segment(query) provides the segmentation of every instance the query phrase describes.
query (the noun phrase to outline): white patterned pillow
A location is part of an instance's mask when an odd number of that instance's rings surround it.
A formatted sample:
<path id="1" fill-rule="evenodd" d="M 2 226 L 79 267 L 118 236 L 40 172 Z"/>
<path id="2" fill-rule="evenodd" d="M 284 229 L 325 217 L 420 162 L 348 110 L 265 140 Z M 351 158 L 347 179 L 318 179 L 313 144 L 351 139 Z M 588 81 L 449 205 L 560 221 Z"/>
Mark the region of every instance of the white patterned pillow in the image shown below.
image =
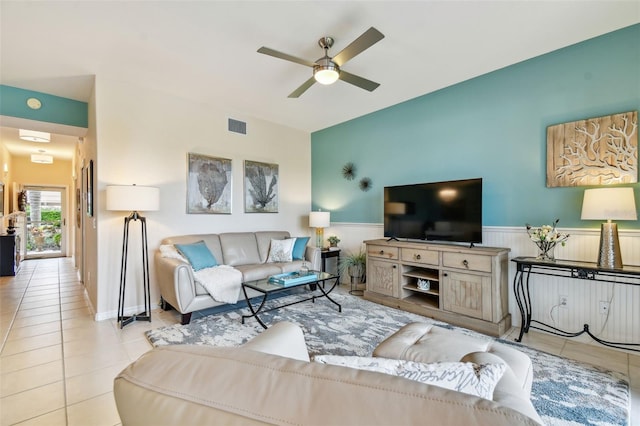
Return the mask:
<path id="1" fill-rule="evenodd" d="M 461 392 L 487 399 L 492 400 L 495 387 L 504 374 L 506 368 L 506 364 L 478 364 L 467 362 L 455 362 L 421 363 L 412 361 L 370 357 L 321 355 L 313 357 L 315 362 L 343 366 L 363 370 L 374 371 L 402 377 L 423 383 Z"/>
<path id="2" fill-rule="evenodd" d="M 267 262 L 273 263 L 274 262 L 290 262 L 293 260 L 292 256 L 294 244 L 296 239 L 294 238 L 280 240 L 274 239 L 271 240 L 270 250 Z"/>
<path id="3" fill-rule="evenodd" d="M 188 262 L 185 257 L 181 255 L 179 251 L 177 250 L 173 244 L 167 244 L 163 245 L 160 245 L 159 248 L 162 258 L 173 258 L 181 260 L 185 262 Z"/>

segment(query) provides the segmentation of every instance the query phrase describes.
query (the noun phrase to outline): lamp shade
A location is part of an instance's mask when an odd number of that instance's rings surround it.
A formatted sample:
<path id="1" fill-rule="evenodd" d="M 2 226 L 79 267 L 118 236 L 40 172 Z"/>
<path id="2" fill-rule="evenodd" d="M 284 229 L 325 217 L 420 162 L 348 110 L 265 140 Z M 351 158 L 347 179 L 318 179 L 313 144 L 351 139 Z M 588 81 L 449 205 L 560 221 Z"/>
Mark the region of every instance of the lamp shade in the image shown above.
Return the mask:
<path id="1" fill-rule="evenodd" d="M 330 212 L 316 211 L 318 212 L 310 212 L 309 217 L 309 226 L 315 228 L 324 228 L 330 226 Z"/>
<path id="2" fill-rule="evenodd" d="M 627 187 L 622 188 L 603 188 L 589 189 L 585 190 L 584 195 L 581 217 L 582 220 L 637 220 L 637 213 L 635 203 L 633 188 Z"/>
<path id="3" fill-rule="evenodd" d="M 131 185 L 115 185 L 106 187 L 106 209 L 112 211 L 155 211 L 159 210 L 159 189 L 155 187 Z"/>

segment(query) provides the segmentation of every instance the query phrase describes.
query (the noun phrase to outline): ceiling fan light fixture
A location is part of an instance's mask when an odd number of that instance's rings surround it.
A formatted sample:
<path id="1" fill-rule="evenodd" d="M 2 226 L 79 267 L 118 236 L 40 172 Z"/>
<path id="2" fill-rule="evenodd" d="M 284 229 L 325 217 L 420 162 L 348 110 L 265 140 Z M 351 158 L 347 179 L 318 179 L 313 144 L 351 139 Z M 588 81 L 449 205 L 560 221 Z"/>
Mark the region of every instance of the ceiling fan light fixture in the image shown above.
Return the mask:
<path id="1" fill-rule="evenodd" d="M 349 61 L 384 38 L 383 34 L 373 27 L 371 27 L 337 54 L 331 57 L 328 52 L 334 43 L 334 38 L 327 36 L 318 39 L 318 44 L 324 51 L 324 56 L 314 62 L 274 50 L 264 46 L 258 49 L 257 52 L 263 54 L 313 68 L 313 76 L 302 83 L 299 87 L 289 94 L 288 98 L 298 98 L 317 82 L 324 85 L 330 85 L 339 79 L 345 82 L 370 92 L 376 89 L 380 84 L 347 72 L 341 72 L 341 68 Z"/>
<path id="2" fill-rule="evenodd" d="M 324 85 L 329 85 L 333 83 L 338 80 L 339 76 L 339 67 L 328 58 L 323 58 L 318 65 L 314 66 L 314 77 L 317 82 Z"/>
<path id="3" fill-rule="evenodd" d="M 50 133 L 21 129 L 19 129 L 19 138 L 28 141 L 33 142 L 50 143 Z"/>

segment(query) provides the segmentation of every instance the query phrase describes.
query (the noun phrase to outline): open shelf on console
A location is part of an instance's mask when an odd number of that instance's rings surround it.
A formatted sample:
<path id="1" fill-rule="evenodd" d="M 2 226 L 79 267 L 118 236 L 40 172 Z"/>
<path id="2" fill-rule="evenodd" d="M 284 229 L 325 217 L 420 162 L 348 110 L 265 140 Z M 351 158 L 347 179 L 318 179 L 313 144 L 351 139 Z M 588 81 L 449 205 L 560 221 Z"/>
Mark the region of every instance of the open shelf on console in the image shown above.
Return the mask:
<path id="1" fill-rule="evenodd" d="M 436 296 L 439 296 L 439 289 L 437 288 L 435 289 L 431 288 L 428 290 L 424 290 L 417 287 L 417 285 L 413 284 L 406 284 L 408 285 L 403 285 L 403 289 L 411 291 L 414 292 L 419 293 Z"/>
<path id="2" fill-rule="evenodd" d="M 404 298 L 403 300 L 411 302 L 417 305 L 428 307 L 434 309 L 440 309 L 439 305 L 439 301 L 437 297 L 436 298 L 432 297 L 425 297 L 422 295 L 417 294 L 413 294 Z"/>
<path id="3" fill-rule="evenodd" d="M 409 277 L 419 279 L 424 279 L 437 282 L 439 279 L 439 274 L 437 270 L 430 269 L 418 267 L 404 267 L 409 269 L 403 272 L 402 275 L 405 277 Z"/>
<path id="4" fill-rule="evenodd" d="M 401 281 L 402 295 L 401 299 L 409 299 L 417 303 L 427 306 L 438 308 L 440 304 L 440 294 L 439 271 L 435 269 L 425 267 L 410 265 L 402 265 Z M 429 284 L 429 289 L 421 289 L 418 285 L 418 280 L 426 280 Z"/>

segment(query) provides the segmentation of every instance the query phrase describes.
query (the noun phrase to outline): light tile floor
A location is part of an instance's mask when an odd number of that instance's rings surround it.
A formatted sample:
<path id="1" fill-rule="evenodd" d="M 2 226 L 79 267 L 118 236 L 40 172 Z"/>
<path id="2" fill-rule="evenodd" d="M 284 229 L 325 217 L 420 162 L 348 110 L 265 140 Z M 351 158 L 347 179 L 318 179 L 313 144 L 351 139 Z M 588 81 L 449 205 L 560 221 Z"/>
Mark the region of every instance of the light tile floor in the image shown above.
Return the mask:
<path id="1" fill-rule="evenodd" d="M 173 311 L 154 310 L 151 323 L 136 322 L 120 330 L 114 320 L 95 322 L 71 258 L 24 261 L 17 277 L 0 277 L 0 425 L 119 425 L 120 421 L 113 398 L 112 389 L 113 378 L 127 365 L 151 348 L 143 333 L 147 330 L 179 322 L 179 316 Z M 632 393 L 631 425 L 640 425 L 640 356 L 598 346 L 584 344 L 542 333 L 531 332 L 523 339 L 525 344 L 555 354 L 613 369 L 629 375 Z M 513 338 L 516 332 L 514 328 L 507 337 Z"/>

